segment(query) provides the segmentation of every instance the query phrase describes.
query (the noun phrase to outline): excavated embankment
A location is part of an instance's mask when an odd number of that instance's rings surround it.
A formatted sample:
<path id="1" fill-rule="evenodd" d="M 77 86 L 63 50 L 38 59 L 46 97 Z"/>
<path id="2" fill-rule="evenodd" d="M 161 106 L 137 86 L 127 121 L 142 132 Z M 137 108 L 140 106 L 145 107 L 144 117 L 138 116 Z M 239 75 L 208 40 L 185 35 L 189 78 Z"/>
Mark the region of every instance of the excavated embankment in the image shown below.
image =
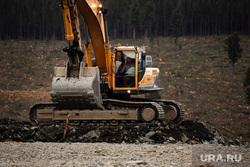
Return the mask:
<path id="1" fill-rule="evenodd" d="M 70 126 L 67 131 L 65 138 L 64 137 L 65 126 L 61 125 L 37 126 L 32 125 L 30 122 L 24 121 L 20 121 L 8 119 L 0 119 L 0 141 L 9 141 L 32 142 L 38 141 L 47 142 L 97 142 L 120 143 L 167 143 L 177 143 L 177 142 L 193 144 L 206 142 L 213 143 L 217 143 L 225 145 L 232 144 L 241 144 L 237 141 L 228 140 L 217 131 L 216 129 L 209 125 L 202 122 L 194 121 L 190 120 L 186 120 L 178 124 L 171 122 L 153 122 L 149 124 L 131 125 L 104 126 L 95 126 L 90 124 L 86 125 L 78 126 Z"/>

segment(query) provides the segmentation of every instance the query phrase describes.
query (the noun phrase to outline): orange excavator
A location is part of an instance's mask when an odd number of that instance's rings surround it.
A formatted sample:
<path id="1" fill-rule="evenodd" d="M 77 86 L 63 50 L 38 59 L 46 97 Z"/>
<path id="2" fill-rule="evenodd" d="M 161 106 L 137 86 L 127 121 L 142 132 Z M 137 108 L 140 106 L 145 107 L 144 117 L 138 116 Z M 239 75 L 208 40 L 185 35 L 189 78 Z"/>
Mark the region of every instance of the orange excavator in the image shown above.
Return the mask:
<path id="1" fill-rule="evenodd" d="M 130 95 L 135 95 L 153 92 L 163 90 L 159 86 L 159 69 L 147 66 L 151 62 L 146 60 L 152 57 L 146 56 L 145 47 L 129 46 L 121 46 L 115 47 L 111 52 L 111 45 L 108 37 L 105 16 L 106 11 L 103 6 L 100 0 L 61 0 L 61 4 L 65 29 L 65 37 L 69 45 L 62 50 L 67 53 L 68 61 L 64 67 L 55 67 L 52 83 L 52 90 L 50 93 L 52 102 L 39 104 L 34 105 L 31 109 L 29 115 L 31 123 L 45 125 L 46 124 L 63 123 L 67 121 L 73 124 L 92 123 L 104 123 L 116 125 L 120 123 L 148 123 L 157 120 L 173 121 L 177 122 L 181 120 L 184 112 L 184 110 L 179 103 L 171 100 L 156 100 L 144 98 L 133 97 Z M 78 12 L 82 15 L 86 24 L 86 41 L 84 45 L 84 51 L 82 48 Z"/>

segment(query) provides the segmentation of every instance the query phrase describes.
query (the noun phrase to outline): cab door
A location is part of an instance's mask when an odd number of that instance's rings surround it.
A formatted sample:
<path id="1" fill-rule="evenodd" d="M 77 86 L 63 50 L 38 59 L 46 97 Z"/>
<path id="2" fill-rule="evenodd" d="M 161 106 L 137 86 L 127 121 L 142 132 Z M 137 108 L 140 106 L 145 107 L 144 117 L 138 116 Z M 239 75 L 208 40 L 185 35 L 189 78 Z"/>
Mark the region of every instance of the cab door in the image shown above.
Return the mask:
<path id="1" fill-rule="evenodd" d="M 115 73 L 114 78 L 114 88 L 113 90 L 123 91 L 130 90 L 137 90 L 138 88 L 138 80 L 137 76 L 138 72 L 138 59 L 137 52 L 134 51 L 136 50 L 127 50 L 123 49 L 125 50 L 116 50 L 115 55 L 115 60 L 114 65 L 115 63 L 115 70 L 114 68 Z"/>

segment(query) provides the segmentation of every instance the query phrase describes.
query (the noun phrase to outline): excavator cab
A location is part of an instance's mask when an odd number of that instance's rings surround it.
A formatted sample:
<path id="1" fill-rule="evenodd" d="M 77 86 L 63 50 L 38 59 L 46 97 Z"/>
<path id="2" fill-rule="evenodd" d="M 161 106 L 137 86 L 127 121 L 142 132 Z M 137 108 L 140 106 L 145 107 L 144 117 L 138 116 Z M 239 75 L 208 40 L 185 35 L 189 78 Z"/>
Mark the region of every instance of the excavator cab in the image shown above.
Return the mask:
<path id="1" fill-rule="evenodd" d="M 115 67 L 115 84 L 117 88 L 127 88 L 125 87 L 131 88 L 135 88 L 135 65 L 136 55 L 134 51 L 118 51 L 116 52 Z"/>
<path id="2" fill-rule="evenodd" d="M 133 46 L 121 46 L 114 49 L 113 60 L 114 67 L 113 80 L 114 84 L 113 92 L 119 94 L 138 94 L 138 84 L 141 80 L 142 79 L 145 72 L 145 55 L 144 50 Z"/>

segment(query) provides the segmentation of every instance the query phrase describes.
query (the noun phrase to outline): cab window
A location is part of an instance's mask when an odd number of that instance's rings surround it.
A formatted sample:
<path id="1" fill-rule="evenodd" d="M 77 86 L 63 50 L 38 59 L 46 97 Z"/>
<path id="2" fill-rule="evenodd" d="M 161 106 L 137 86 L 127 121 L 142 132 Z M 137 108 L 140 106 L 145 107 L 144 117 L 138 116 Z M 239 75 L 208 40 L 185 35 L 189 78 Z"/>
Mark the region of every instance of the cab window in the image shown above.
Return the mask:
<path id="1" fill-rule="evenodd" d="M 135 52 L 133 51 L 118 51 L 116 52 L 115 63 L 115 85 L 117 88 L 130 87 L 135 87 L 135 57 L 136 59 Z"/>

